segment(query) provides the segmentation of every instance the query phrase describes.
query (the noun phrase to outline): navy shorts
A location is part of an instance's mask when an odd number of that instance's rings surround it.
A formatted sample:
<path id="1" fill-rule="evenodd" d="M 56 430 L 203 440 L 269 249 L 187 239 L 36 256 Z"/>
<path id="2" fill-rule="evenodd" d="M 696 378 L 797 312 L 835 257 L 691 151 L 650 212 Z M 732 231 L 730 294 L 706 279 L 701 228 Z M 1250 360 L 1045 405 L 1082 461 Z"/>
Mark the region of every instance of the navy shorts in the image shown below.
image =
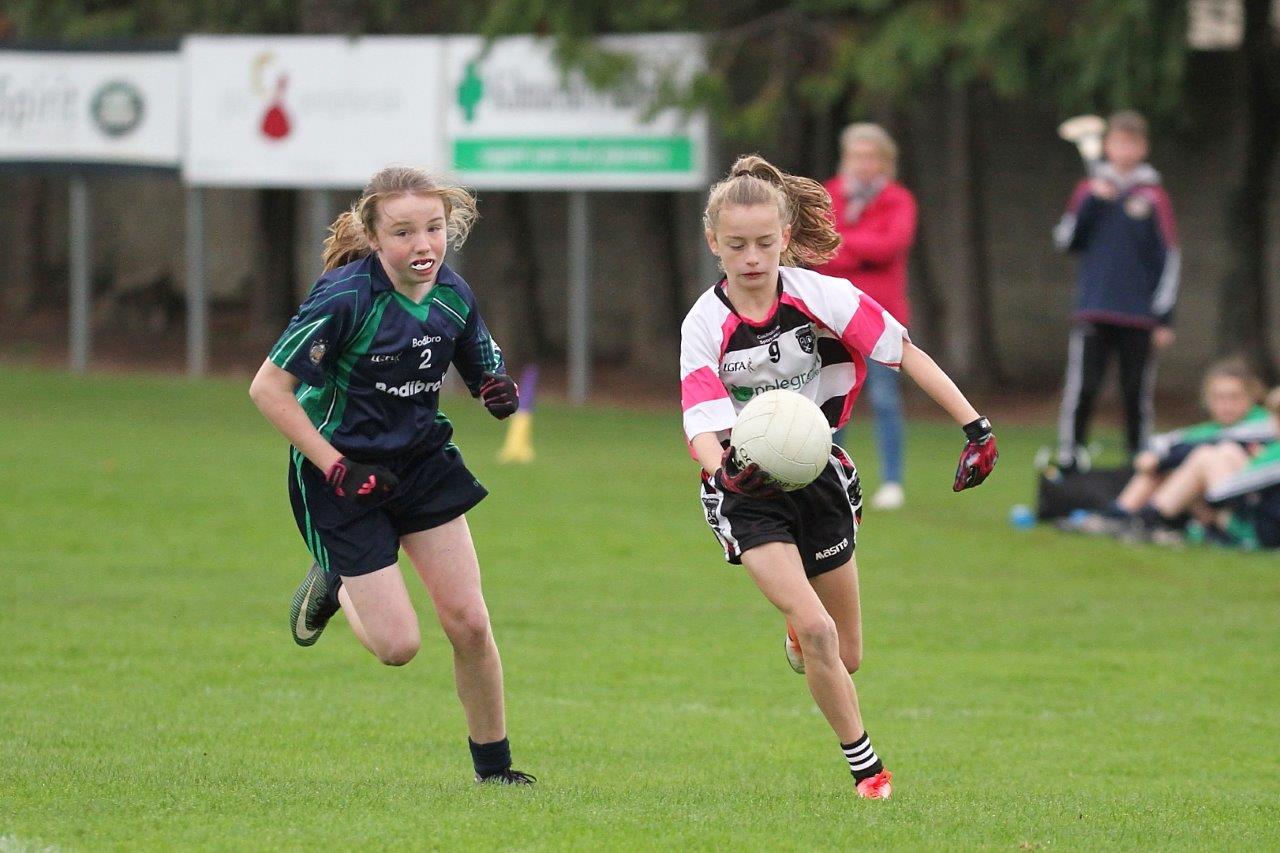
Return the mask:
<path id="1" fill-rule="evenodd" d="M 400 537 L 442 525 L 464 514 L 489 494 L 466 467 L 458 448 L 450 443 L 430 453 L 409 457 L 399 465 L 388 465 L 401 480 L 391 495 L 378 503 L 365 506 L 335 495 L 325 483 L 322 471 L 291 447 L 289 474 L 289 491 L 296 523 L 315 561 L 324 569 L 348 577 L 371 573 L 397 562 Z"/>
<path id="2" fill-rule="evenodd" d="M 860 480 L 853 462 L 842 448 L 834 444 L 828 465 L 812 484 L 777 498 L 754 498 L 718 489 L 710 477 L 703 472 L 700 494 L 706 519 L 723 548 L 726 561 L 740 565 L 742 553 L 756 546 L 771 542 L 789 542 L 798 548 L 807 576 L 811 578 L 842 566 L 853 556 L 861 516 L 862 500 Z"/>

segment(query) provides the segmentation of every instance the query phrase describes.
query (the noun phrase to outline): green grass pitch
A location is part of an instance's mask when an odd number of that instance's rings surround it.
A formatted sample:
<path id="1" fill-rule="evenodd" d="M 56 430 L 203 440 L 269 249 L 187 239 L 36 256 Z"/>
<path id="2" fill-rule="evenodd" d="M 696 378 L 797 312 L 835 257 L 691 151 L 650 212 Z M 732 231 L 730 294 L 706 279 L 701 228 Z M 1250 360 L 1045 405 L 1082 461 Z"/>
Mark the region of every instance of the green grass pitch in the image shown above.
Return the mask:
<path id="1" fill-rule="evenodd" d="M 890 803 L 859 802 L 834 739 L 782 655 L 783 622 L 738 569 L 725 565 L 703 520 L 675 406 L 653 413 L 546 405 L 535 415 L 536 464 L 504 467 L 493 460 L 504 430 L 469 399 L 446 399 L 465 457 L 493 495 L 470 515 L 507 676 L 509 724 L 518 766 L 541 777 L 531 791 L 474 786 L 446 646 L 416 579 L 410 579 L 426 635 L 420 656 L 404 669 L 379 666 L 338 618 L 314 649 L 295 648 L 286 629 L 289 598 L 309 562 L 287 506 L 284 443 L 249 403 L 245 381 L 68 375 L 6 365 L 0 380 L 0 849 L 326 848 L 559 849 L 1274 848 L 1280 840 L 1280 569 L 1275 556 L 1140 547 L 1011 528 L 1004 520 L 1011 504 L 1031 500 L 1031 458 L 1049 432 L 996 421 L 1003 459 L 992 480 L 975 492 L 949 491 L 961 434 L 946 424 L 911 424 L 906 511 L 866 515 L 859 546 L 867 650 L 858 684 L 868 729 L 896 779 Z M 874 483 L 874 457 L 865 425 L 854 430 L 850 448 Z"/>

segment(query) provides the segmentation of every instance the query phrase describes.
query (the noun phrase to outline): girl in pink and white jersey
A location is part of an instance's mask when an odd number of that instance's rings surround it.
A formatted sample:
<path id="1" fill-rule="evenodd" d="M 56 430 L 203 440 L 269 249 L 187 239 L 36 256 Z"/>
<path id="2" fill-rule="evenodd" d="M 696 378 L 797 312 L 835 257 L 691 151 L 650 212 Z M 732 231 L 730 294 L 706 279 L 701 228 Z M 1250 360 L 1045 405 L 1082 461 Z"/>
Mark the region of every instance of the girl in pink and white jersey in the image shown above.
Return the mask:
<path id="1" fill-rule="evenodd" d="M 725 276 L 697 300 L 682 324 L 681 377 L 683 420 L 692 455 L 702 465 L 701 498 L 705 515 L 731 563 L 743 565 L 760 590 L 787 618 L 787 659 L 805 676 L 813 698 L 840 741 L 861 797 L 883 800 L 891 795 L 891 775 L 875 752 L 864 728 L 851 675 L 861 663 L 862 642 L 855 546 L 861 510 L 861 490 L 855 466 L 843 449 L 833 444 L 828 466 L 812 484 L 784 493 L 754 464 L 740 465 L 728 438 L 741 407 L 758 393 L 780 387 L 801 393 L 821 406 L 833 430 L 844 424 L 866 377 L 867 358 L 906 373 L 963 427 L 967 439 L 952 488 L 957 491 L 980 484 L 992 470 L 998 456 L 990 425 L 930 357 L 911 343 L 905 327 L 848 281 L 806 270 L 831 258 L 840 242 L 832 223 L 830 195 L 817 181 L 785 174 L 758 156 L 740 157 L 728 178 L 712 187 L 704 217 L 707 241 Z"/>

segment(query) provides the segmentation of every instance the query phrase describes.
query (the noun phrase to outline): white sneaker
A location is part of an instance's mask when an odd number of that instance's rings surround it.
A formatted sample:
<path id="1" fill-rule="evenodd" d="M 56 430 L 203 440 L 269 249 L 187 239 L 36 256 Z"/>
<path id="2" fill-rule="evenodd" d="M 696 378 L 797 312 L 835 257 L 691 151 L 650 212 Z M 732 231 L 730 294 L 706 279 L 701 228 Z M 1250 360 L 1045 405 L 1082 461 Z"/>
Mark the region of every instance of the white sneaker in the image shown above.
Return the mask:
<path id="1" fill-rule="evenodd" d="M 904 505 L 905 497 L 903 488 L 898 482 L 885 482 L 878 488 L 871 501 L 872 508 L 879 510 L 898 510 Z"/>

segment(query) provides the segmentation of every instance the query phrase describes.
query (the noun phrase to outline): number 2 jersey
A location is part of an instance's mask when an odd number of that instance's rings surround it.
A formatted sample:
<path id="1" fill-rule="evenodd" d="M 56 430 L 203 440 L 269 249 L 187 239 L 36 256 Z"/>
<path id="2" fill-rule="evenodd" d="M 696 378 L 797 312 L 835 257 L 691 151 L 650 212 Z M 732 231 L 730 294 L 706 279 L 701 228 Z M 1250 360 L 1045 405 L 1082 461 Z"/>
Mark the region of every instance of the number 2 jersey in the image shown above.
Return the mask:
<path id="1" fill-rule="evenodd" d="M 758 324 L 737 314 L 725 292 L 724 279 L 702 294 L 687 314 L 681 329 L 681 398 L 686 439 L 711 431 L 722 441 L 727 439 L 740 410 L 756 395 L 775 388 L 799 392 L 819 405 L 833 430 L 845 423 L 865 379 L 867 357 L 898 370 L 908 331 L 881 306 L 844 279 L 826 276 L 802 268 L 780 267 L 778 297 L 773 315 Z"/>
<path id="2" fill-rule="evenodd" d="M 484 371 L 505 372 L 502 354 L 480 316 L 472 290 L 456 272 L 442 264 L 434 286 L 419 304 L 395 290 L 375 254 L 328 272 L 319 279 L 268 356 L 270 361 L 301 380 L 295 395 L 319 432 L 340 452 L 358 461 L 389 461 L 411 452 L 432 452 L 447 443 L 452 434 L 452 425 L 439 409 L 439 394 L 448 365 L 453 362 L 473 396 L 477 394 Z"/>

